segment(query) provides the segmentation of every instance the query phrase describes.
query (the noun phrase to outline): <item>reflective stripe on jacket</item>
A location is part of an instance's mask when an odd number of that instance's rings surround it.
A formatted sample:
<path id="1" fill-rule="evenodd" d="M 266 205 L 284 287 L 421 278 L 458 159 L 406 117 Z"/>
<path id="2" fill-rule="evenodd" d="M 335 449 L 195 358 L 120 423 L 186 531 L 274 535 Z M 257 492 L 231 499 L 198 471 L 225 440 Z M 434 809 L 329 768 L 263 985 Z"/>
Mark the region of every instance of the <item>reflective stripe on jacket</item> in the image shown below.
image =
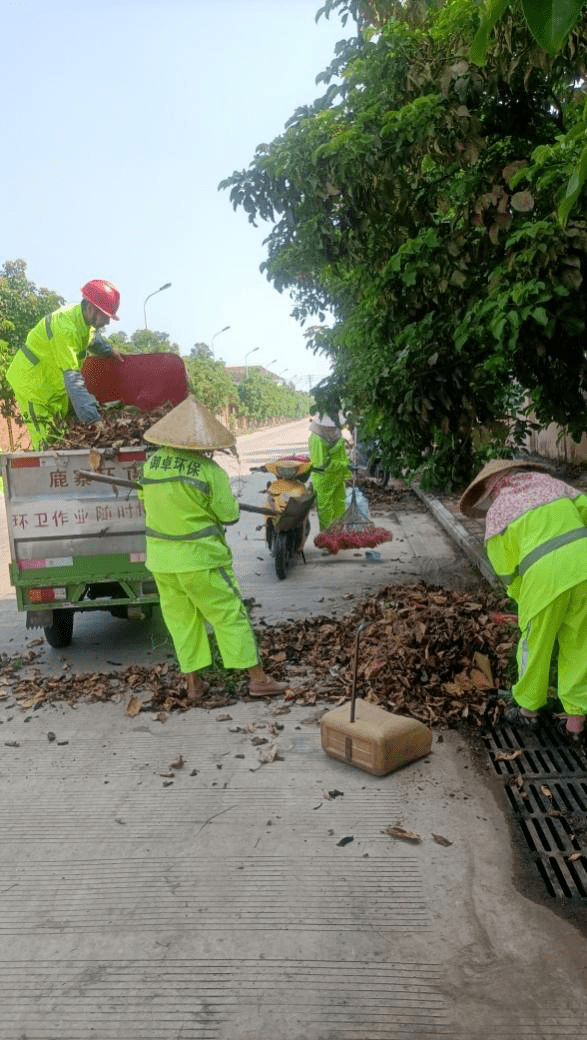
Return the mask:
<path id="1" fill-rule="evenodd" d="M 530 510 L 513 522 L 501 533 L 490 538 L 486 543 L 487 554 L 496 573 L 507 587 L 508 595 L 518 602 L 519 624 L 522 631 L 535 615 L 563 592 L 587 579 L 587 495 L 580 495 L 575 499 L 560 499 Z"/>
<path id="2" fill-rule="evenodd" d="M 162 447 L 145 462 L 141 484 L 145 508 L 147 553 L 146 566 L 153 572 L 175 573 L 209 569 L 230 564 L 232 556 L 224 536 L 224 525 L 236 522 L 240 515 L 238 503 L 232 492 L 227 474 L 218 464 L 206 456 L 196 452 Z"/>

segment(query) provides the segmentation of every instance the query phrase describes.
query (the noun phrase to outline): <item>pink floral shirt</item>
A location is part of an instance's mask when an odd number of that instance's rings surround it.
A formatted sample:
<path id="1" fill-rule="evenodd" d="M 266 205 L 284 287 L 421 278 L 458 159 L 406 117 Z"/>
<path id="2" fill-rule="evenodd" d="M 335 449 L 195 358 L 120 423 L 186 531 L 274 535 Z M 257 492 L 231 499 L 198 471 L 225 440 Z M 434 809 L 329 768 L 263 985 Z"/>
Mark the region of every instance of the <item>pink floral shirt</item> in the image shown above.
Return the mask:
<path id="1" fill-rule="evenodd" d="M 498 476 L 489 487 L 495 498 L 486 515 L 485 541 L 504 531 L 507 526 L 524 514 L 538 507 L 562 498 L 576 499 L 582 492 L 544 472 L 528 471 Z"/>

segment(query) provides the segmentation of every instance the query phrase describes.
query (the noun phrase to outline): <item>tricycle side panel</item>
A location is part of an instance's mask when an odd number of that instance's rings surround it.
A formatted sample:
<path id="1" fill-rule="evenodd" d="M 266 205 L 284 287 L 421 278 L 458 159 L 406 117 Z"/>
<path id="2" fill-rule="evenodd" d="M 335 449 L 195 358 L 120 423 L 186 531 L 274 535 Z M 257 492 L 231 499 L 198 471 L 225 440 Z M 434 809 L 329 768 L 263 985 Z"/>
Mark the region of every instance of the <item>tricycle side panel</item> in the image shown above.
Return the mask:
<path id="1" fill-rule="evenodd" d="M 32 586 L 67 586 L 67 596 L 61 606 L 71 605 L 72 590 L 89 582 L 126 581 L 128 598 L 111 602 L 156 602 L 151 574 L 145 568 L 145 529 L 143 504 L 136 491 L 89 480 L 81 471 L 92 470 L 98 461 L 100 473 L 137 481 L 146 454 L 145 449 L 121 448 L 114 451 L 66 450 L 9 453 L 1 458 L 11 559 L 10 575 L 20 609 L 31 609 L 26 593 Z M 143 596 L 142 583 L 150 590 Z"/>

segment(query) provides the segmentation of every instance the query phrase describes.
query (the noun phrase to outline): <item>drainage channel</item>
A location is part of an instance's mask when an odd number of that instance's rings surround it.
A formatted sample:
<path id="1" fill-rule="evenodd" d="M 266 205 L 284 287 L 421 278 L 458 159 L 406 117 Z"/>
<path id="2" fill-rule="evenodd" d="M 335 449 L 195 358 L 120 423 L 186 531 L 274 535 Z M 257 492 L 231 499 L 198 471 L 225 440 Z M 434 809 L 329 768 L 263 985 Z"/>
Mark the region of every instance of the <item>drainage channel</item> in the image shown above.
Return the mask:
<path id="1" fill-rule="evenodd" d="M 525 727 L 506 725 L 485 735 L 484 740 L 493 768 L 503 781 L 508 806 L 519 827 L 531 858 L 550 895 L 560 900 L 587 900 L 587 759 L 583 752 L 568 746 L 557 732 L 546 722 L 535 731 Z"/>

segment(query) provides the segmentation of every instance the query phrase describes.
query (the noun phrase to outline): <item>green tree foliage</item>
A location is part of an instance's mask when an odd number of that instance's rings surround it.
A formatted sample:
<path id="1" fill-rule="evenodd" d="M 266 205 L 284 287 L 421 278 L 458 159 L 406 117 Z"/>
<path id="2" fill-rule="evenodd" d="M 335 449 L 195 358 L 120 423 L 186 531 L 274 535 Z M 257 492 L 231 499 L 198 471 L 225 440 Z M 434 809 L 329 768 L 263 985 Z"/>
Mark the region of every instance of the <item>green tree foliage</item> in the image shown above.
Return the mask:
<path id="1" fill-rule="evenodd" d="M 192 350 L 189 356 L 184 358 L 189 378 L 190 390 L 199 402 L 216 414 L 223 413 L 232 406 L 236 406 L 239 400 L 237 389 L 223 362 L 214 360 L 205 344 L 198 344 Z"/>
<path id="2" fill-rule="evenodd" d="M 24 343 L 29 332 L 45 315 L 60 307 L 66 301 L 55 292 L 44 288 L 40 288 L 27 278 L 25 261 L 21 259 L 7 260 L 0 269 L 0 413 L 6 417 L 15 417 L 15 405 L 12 390 L 5 378 L 5 373 L 18 347 Z"/>
<path id="3" fill-rule="evenodd" d="M 576 40 L 570 34 L 576 26 L 581 31 L 581 13 L 584 5 L 582 0 L 522 0 L 522 8 L 529 28 L 535 40 L 549 55 L 554 56 L 565 49 L 574 48 Z M 558 218 L 564 226 L 587 180 L 587 111 L 581 120 L 571 127 L 570 131 L 558 138 L 560 153 L 566 152 L 565 158 L 569 169 L 568 180 L 558 199 Z M 480 23 L 470 49 L 470 59 L 480 65 L 485 64 L 493 31 L 508 8 L 508 0 L 486 0 L 482 5 Z M 569 152 L 573 160 L 569 164 Z M 577 143 L 581 146 L 577 152 Z"/>
<path id="4" fill-rule="evenodd" d="M 247 416 L 257 421 L 264 421 L 274 417 L 289 418 L 300 418 L 308 414 L 312 400 L 306 393 L 295 390 L 293 386 L 279 381 L 273 376 L 264 374 L 255 368 L 251 368 L 238 387 L 240 410 Z"/>
<path id="5" fill-rule="evenodd" d="M 180 353 L 180 349 L 177 343 L 170 343 L 170 338 L 168 333 L 161 332 L 144 329 L 138 329 L 129 337 L 123 332 L 115 332 L 107 337 L 108 342 L 122 351 L 137 353 Z"/>
<path id="6" fill-rule="evenodd" d="M 277 290 L 290 292 L 298 320 L 334 318 L 311 332 L 310 343 L 333 360 L 335 379 L 344 387 L 343 404 L 361 415 L 364 429 L 377 429 L 392 473 L 418 473 L 428 486 L 464 483 L 478 461 L 474 448 L 505 413 L 517 419 L 513 433 L 520 438 L 526 427 L 519 413 L 527 393 L 540 422 L 558 421 L 577 437 L 587 429 L 587 411 L 584 398 L 585 297 L 581 287 L 587 252 L 587 214 L 580 203 L 565 228 L 556 221 L 555 208 L 574 156 L 560 153 L 560 138 L 584 116 L 576 97 L 587 54 L 587 20 L 580 21 L 560 54 L 552 58 L 534 42 L 518 1 L 504 12 L 482 68 L 468 57 L 479 14 L 469 0 L 450 0 L 441 7 L 416 2 L 329 0 L 318 14 L 337 12 L 358 23 L 358 35 L 338 44 L 332 65 L 318 78 L 328 89 L 313 105 L 297 111 L 279 138 L 258 148 L 250 166 L 222 182 L 235 208 L 243 207 L 251 222 L 271 222 L 264 269 Z"/>
<path id="7" fill-rule="evenodd" d="M 556 55 L 564 46 L 572 29 L 580 19 L 584 0 L 522 0 L 522 7 L 529 29 L 537 43 L 552 56 Z M 490 43 L 492 32 L 509 5 L 508 0 L 485 0 L 481 8 L 481 20 L 473 41 L 470 53 L 471 59 L 479 64 L 484 64 Z"/>

